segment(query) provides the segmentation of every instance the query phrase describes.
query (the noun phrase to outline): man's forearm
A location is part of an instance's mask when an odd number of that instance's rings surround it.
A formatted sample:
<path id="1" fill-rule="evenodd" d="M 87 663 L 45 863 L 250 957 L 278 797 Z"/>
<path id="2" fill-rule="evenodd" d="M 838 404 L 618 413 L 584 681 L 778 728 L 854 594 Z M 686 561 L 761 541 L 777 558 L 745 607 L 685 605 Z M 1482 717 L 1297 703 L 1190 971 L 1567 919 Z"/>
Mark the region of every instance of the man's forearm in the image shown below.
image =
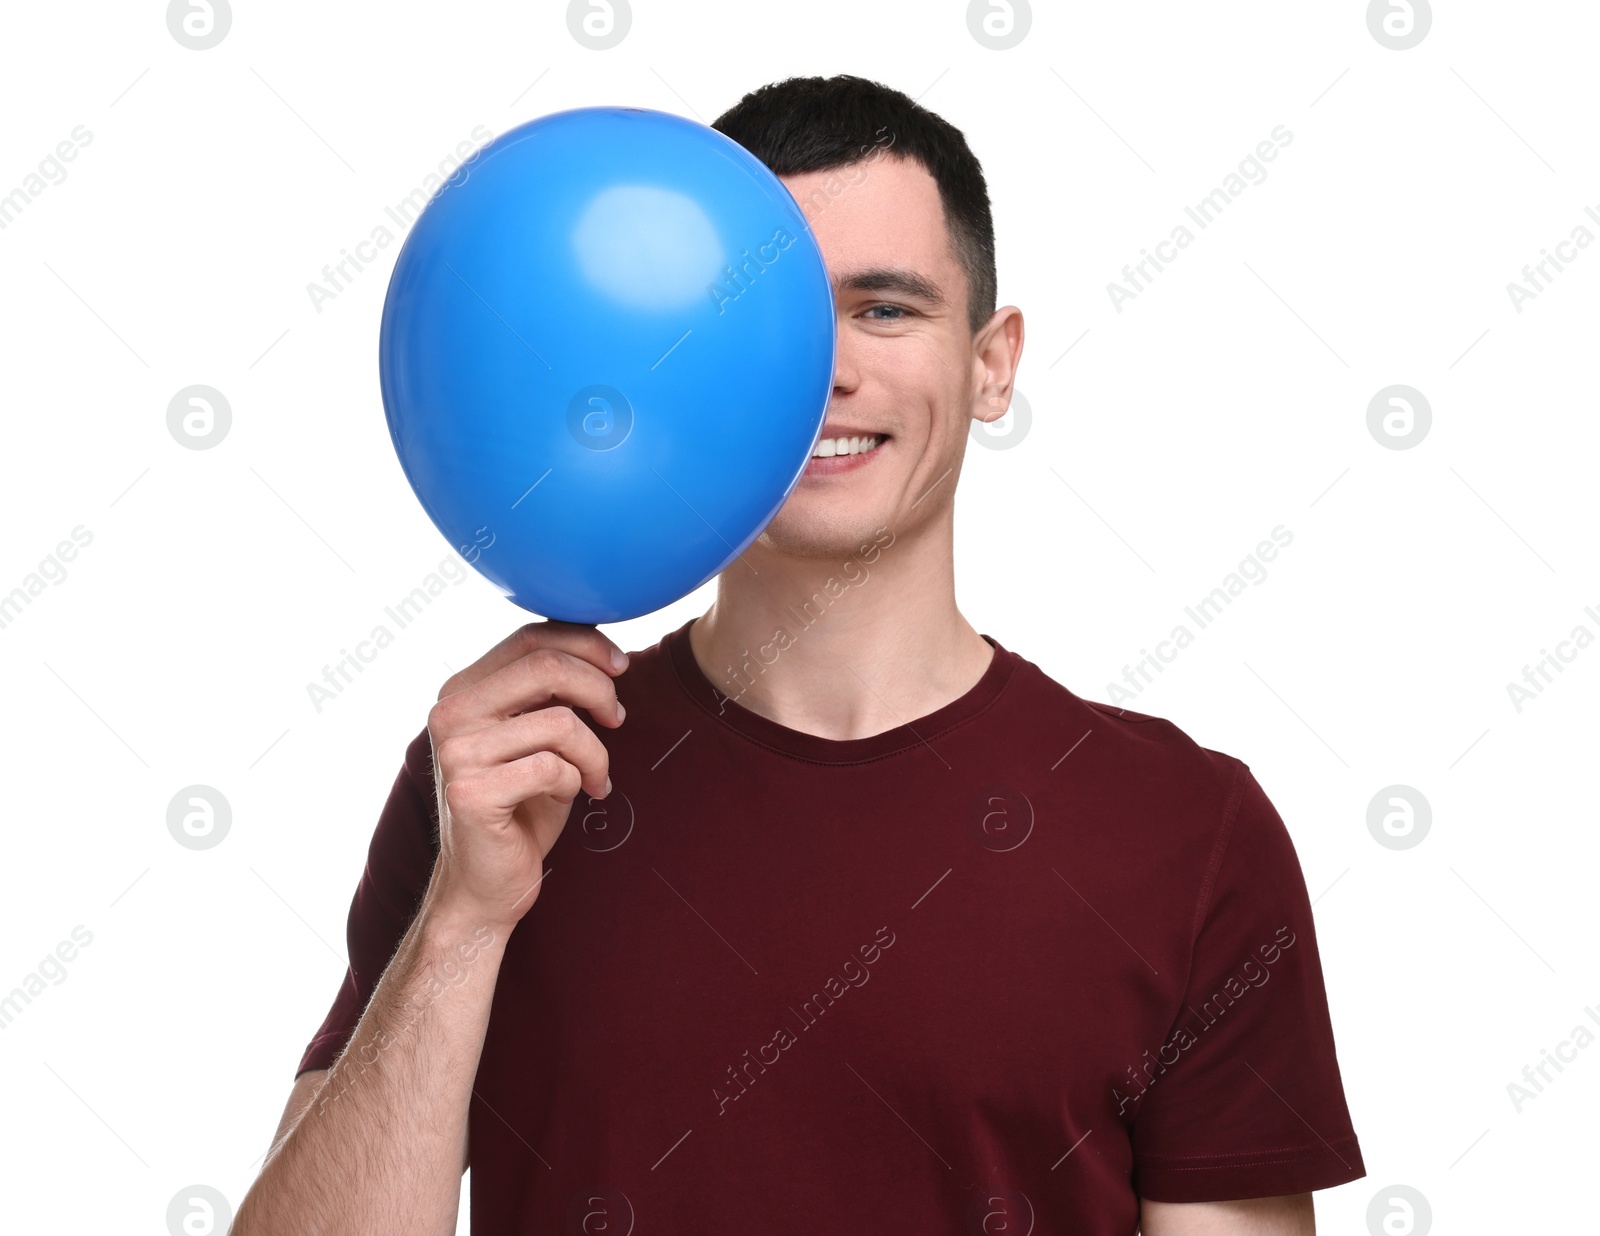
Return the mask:
<path id="1" fill-rule="evenodd" d="M 508 929 L 477 924 L 437 909 L 427 898 L 381 978 L 347 1048 L 331 1068 L 310 1106 L 268 1155 L 259 1176 L 241 1204 L 232 1229 L 234 1236 L 355 1236 L 367 1232 L 393 1236 L 448 1236 L 455 1228 L 470 1099 Z"/>

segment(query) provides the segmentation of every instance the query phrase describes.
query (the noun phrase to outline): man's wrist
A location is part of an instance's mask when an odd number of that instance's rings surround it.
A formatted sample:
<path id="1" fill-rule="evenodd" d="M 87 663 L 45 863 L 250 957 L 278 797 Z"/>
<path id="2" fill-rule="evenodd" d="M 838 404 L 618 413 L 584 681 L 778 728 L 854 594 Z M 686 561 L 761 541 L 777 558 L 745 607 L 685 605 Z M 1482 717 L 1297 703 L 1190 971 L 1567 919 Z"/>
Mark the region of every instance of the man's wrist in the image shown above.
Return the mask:
<path id="1" fill-rule="evenodd" d="M 418 944 L 429 961 L 449 972 L 451 965 L 474 965 L 488 953 L 495 966 L 512 926 L 492 921 L 465 908 L 439 899 L 430 890 L 418 910 Z"/>

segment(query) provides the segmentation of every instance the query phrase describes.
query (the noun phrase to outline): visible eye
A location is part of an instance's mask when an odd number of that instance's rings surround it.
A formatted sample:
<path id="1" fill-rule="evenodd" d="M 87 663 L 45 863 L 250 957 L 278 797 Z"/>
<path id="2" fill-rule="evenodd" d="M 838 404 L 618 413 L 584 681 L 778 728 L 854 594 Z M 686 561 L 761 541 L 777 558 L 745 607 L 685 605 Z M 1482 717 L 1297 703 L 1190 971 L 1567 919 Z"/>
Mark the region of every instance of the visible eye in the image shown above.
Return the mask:
<path id="1" fill-rule="evenodd" d="M 886 310 L 898 315 L 909 316 L 915 312 L 902 306 L 890 304 L 880 304 L 866 311 L 867 315 L 874 314 L 882 310 Z M 902 317 L 883 317 L 870 319 L 880 321 L 899 321 Z"/>

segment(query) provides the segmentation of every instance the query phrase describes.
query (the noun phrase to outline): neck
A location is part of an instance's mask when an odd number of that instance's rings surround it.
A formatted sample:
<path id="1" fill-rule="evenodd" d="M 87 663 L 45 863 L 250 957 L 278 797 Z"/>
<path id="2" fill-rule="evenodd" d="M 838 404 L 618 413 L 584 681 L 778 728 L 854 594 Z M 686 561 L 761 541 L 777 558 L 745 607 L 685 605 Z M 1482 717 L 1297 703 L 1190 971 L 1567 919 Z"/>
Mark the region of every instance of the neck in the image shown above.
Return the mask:
<path id="1" fill-rule="evenodd" d="M 957 609 L 954 592 L 952 511 L 946 506 L 943 517 L 899 535 L 886 528 L 852 552 L 803 557 L 781 552 L 764 535 L 720 575 L 715 602 L 689 629 L 690 646 L 705 677 L 740 706 L 796 731 L 836 740 L 866 737 L 918 720 L 968 692 L 986 671 L 994 651 Z"/>

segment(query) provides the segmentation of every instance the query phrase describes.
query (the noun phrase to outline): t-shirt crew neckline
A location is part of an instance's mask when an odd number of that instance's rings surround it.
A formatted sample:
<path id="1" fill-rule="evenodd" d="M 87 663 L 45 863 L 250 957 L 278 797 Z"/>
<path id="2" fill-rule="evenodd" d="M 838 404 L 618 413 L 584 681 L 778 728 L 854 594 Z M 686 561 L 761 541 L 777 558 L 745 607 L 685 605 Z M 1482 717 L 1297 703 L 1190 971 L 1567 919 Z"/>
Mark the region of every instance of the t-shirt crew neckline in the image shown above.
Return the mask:
<path id="1" fill-rule="evenodd" d="M 1015 671 L 1019 658 L 988 634 L 979 634 L 995 650 L 982 676 L 966 693 L 924 716 L 873 735 L 855 739 L 835 740 L 794 730 L 746 708 L 714 686 L 695 659 L 689 637 L 690 620 L 665 636 L 666 649 L 678 680 L 692 701 L 719 723 L 780 754 L 817 763 L 850 764 L 881 758 L 931 741 L 934 737 L 977 717 L 996 701 Z"/>

